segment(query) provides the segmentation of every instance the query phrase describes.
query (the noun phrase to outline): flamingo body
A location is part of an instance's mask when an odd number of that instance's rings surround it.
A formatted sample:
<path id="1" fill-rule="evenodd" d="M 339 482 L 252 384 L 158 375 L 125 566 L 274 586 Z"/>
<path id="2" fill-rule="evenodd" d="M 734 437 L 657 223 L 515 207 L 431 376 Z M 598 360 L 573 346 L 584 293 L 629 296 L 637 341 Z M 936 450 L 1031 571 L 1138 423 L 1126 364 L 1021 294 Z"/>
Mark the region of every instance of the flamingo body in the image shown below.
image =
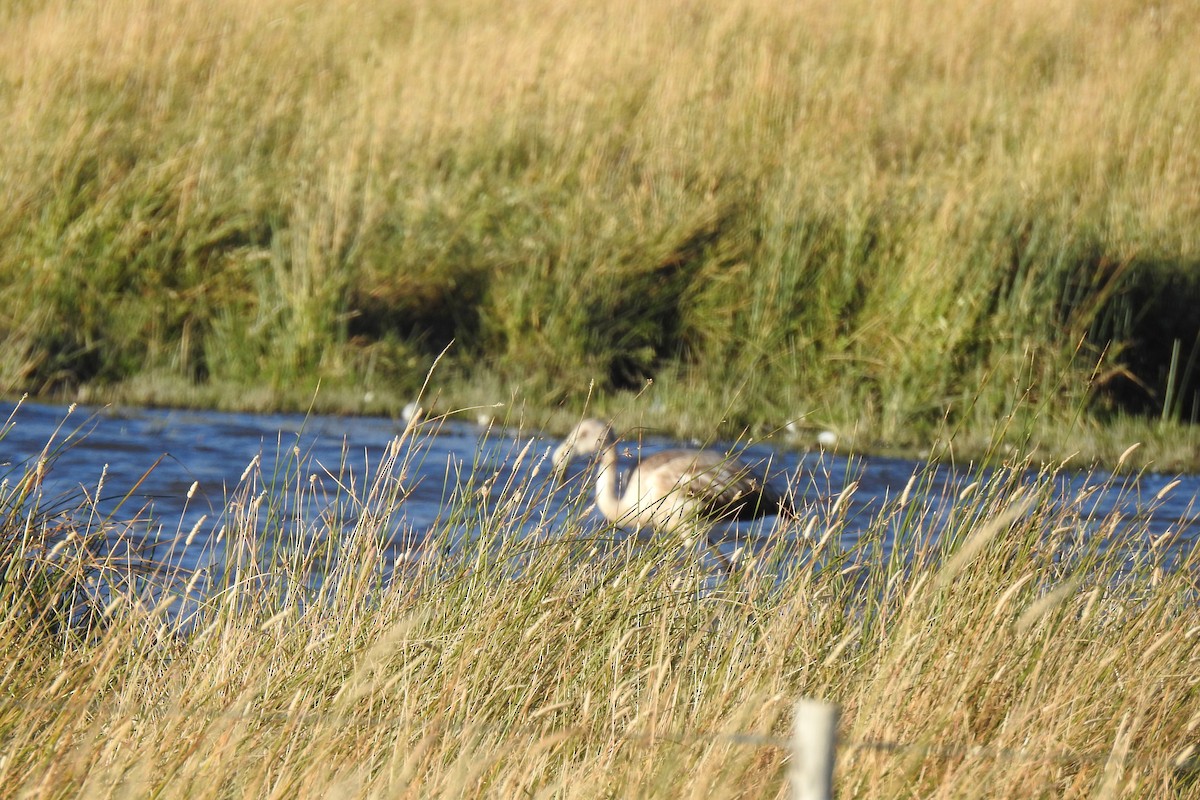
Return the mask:
<path id="1" fill-rule="evenodd" d="M 775 514 L 791 509 L 789 498 L 769 485 L 762 474 L 741 460 L 713 450 L 675 449 L 650 455 L 631 469 L 622 483 L 618 477 L 617 439 L 609 426 L 597 420 L 582 420 L 554 452 L 552 459 L 555 468 L 561 471 L 574 457 L 598 455 L 598 472 L 596 478 L 596 505 L 607 519 L 618 526 L 640 530 L 675 532 L 721 521 L 748 520 Z"/>

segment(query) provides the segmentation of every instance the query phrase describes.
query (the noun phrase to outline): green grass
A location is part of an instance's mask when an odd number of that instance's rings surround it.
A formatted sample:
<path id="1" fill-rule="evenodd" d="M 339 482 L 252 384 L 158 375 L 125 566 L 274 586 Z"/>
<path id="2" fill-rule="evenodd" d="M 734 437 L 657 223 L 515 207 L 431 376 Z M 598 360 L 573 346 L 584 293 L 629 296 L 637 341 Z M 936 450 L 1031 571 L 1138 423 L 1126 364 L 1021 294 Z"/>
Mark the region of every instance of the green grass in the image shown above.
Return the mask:
<path id="1" fill-rule="evenodd" d="M 930 448 L 943 421 L 989 440 L 992 426 L 1033 394 L 1049 440 L 1080 412 L 1101 425 L 1122 414 L 1189 424 L 1198 412 L 1194 308 L 1199 295 L 1200 85 L 1192 54 L 1200 19 L 1189 2 L 948 3 L 740 1 L 718 7 L 609 1 L 587 11 L 563 0 L 537 0 L 517 13 L 478 1 L 356 4 L 354 12 L 289 0 L 91 3 L 46 0 L 6 5 L 0 37 L 0 335 L 0 392 L 60 398 L 267 408 L 306 408 L 319 382 L 324 409 L 346 411 L 394 410 L 414 395 L 447 343 L 439 389 L 449 408 L 505 402 L 576 415 L 588 396 L 618 408 L 652 379 L 678 430 L 707 436 L 725 420 L 730 431 L 804 418 L 876 447 Z"/>
<path id="2" fill-rule="evenodd" d="M 67 597 L 80 581 L 116 568 L 79 547 L 47 547 L 57 524 L 73 525 L 79 542 L 96 533 L 86 502 L 70 517 L 47 513 L 30 487 L 38 470 L 16 475 L 3 489 L 4 580 L 0 587 L 0 642 L 6 657 L 0 687 L 0 792 L 6 796 L 313 797 L 533 796 L 538 797 L 777 797 L 786 791 L 786 739 L 795 698 L 829 699 L 843 708 L 837 791 L 846 797 L 1192 797 L 1198 789 L 1195 728 L 1200 715 L 1200 616 L 1196 601 L 1197 550 L 1185 548 L 1175 569 L 1165 568 L 1177 534 L 1151 538 L 1136 519 L 1090 518 L 1094 488 L 1054 501 L 1058 471 L 1047 467 L 1026 480 L 1023 459 L 944 497 L 923 474 L 877 510 L 857 542 L 849 538 L 845 498 L 830 497 L 763 531 L 776 545 L 726 579 L 708 574 L 694 552 L 662 540 L 632 549 L 580 525 L 587 497 L 570 497 L 568 519 L 552 528 L 541 521 L 551 483 L 535 449 L 516 444 L 500 463 L 478 463 L 447 479 L 447 501 L 425 556 L 388 584 L 385 547 L 433 430 L 409 428 L 378 455 L 374 472 L 314 476 L 294 459 L 268 474 L 256 460 L 231 495 L 221 525 L 234 557 L 211 576 L 212 592 L 188 628 L 132 592 L 70 626 L 46 598 Z M 273 515 L 317 495 L 338 505 L 351 523 L 323 516 L 279 522 Z M 458 550 L 444 546 L 466 534 L 479 538 Z M 883 537 L 891 530 L 896 544 L 884 558 Z M 313 589 L 314 572 L 326 576 L 323 591 Z"/>

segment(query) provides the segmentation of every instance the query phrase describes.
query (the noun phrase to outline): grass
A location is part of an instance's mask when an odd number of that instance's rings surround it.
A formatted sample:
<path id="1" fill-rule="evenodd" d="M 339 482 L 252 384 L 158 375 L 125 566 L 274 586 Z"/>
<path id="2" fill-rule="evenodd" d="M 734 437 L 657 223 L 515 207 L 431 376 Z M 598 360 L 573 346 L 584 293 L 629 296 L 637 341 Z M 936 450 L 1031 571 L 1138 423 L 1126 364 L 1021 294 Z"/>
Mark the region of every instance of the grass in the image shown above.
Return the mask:
<path id="1" fill-rule="evenodd" d="M 944 419 L 986 437 L 1028 391 L 1037 394 L 1047 440 L 1082 408 L 1098 426 L 1123 413 L 1172 424 L 1194 421 L 1198 385 L 1195 371 L 1200 159 L 1200 87 L 1191 55 L 1200 20 L 1189 2 L 944 3 L 739 1 L 718 6 L 609 0 L 588 10 L 562 0 L 533 0 L 517 13 L 478 1 L 356 4 L 354 12 L 290 0 L 95 3 L 43 0 L 6 4 L 0 54 L 0 243 L 0 391 L 72 399 L 305 408 L 319 381 L 327 410 L 397 409 L 417 392 L 434 358 L 453 340 L 442 371 L 448 408 L 510 400 L 577 415 L 587 392 L 617 407 L 651 381 L 676 420 L 675 430 L 708 435 L 715 418 L 737 429 L 804 418 L 881 446 L 927 447 Z"/>
<path id="2" fill-rule="evenodd" d="M 550 516 L 552 485 L 534 450 L 517 445 L 498 463 L 477 462 L 447 477 L 447 501 L 422 557 L 398 563 L 391 548 L 432 429 L 415 424 L 387 446 L 369 475 L 347 469 L 312 476 L 299 455 L 274 471 L 252 462 L 219 521 L 229 557 L 203 576 L 161 575 L 174 594 L 207 587 L 187 619 L 171 614 L 171 596 L 125 591 L 80 596 L 77 587 L 120 571 L 101 554 L 55 541 L 82 542 L 112 520 L 93 520 L 86 498 L 71 514 L 49 513 L 33 486 L 53 465 L 52 454 L 3 486 L 4 581 L 0 586 L 0 640 L 6 655 L 0 689 L 0 785 L 5 796 L 309 797 L 542 796 L 583 797 L 782 796 L 792 701 L 805 695 L 839 703 L 844 711 L 836 790 L 846 797 L 1194 797 L 1200 784 L 1195 731 L 1200 715 L 1200 614 L 1197 610 L 1197 550 L 1176 532 L 1152 537 L 1138 519 L 1094 515 L 1099 475 L 1060 497 L 1061 472 L 1019 461 L 942 493 L 924 472 L 875 511 L 865 533 L 851 537 L 845 496 L 854 489 L 823 475 L 843 492 L 763 531 L 768 542 L 751 566 L 722 579 L 670 541 L 633 548 L 584 523 L 586 497 L 570 497 L 563 516 Z M 95 613 L 64 616 L 68 597 L 89 604 Z M 1116 493 L 1137 491 L 1130 477 L 1106 488 Z"/>

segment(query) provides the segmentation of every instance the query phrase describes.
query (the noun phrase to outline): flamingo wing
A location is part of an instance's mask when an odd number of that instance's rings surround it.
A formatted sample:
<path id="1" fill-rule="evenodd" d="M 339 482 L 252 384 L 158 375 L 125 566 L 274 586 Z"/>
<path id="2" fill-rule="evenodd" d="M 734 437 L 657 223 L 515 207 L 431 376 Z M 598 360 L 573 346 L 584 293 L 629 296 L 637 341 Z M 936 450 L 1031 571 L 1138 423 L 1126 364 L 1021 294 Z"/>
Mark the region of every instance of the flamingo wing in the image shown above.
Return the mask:
<path id="1" fill-rule="evenodd" d="M 750 519 L 778 512 L 779 494 L 771 489 L 752 467 L 739 459 L 715 451 L 671 450 L 651 455 L 637 467 L 640 480 L 652 486 L 655 494 L 660 497 L 677 492 L 687 497 L 705 516 Z"/>

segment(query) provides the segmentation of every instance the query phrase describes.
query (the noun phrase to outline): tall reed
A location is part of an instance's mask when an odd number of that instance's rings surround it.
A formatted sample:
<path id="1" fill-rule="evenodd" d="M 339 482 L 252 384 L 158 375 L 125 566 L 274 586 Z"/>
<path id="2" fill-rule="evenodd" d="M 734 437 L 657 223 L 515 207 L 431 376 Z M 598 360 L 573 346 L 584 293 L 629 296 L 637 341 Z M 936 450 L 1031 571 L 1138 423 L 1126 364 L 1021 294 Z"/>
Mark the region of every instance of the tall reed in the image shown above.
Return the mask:
<path id="1" fill-rule="evenodd" d="M 767 528 L 744 569 L 713 576 L 694 552 L 664 539 L 639 547 L 596 525 L 582 497 L 557 516 L 539 442 L 516 442 L 507 457 L 448 469 L 447 504 L 420 551 L 397 557 L 396 536 L 409 537 L 403 510 L 427 431 L 415 424 L 385 448 L 369 475 L 348 468 L 312 477 L 302 458 L 277 472 L 253 461 L 221 520 L 228 559 L 216 562 L 204 602 L 183 618 L 132 598 L 108 604 L 89 628 L 48 628 L 28 610 L 29 578 L 0 585 L 0 641 L 7 656 L 0 696 L 0 792 L 8 796 L 515 796 L 777 796 L 783 792 L 790 707 L 795 697 L 817 696 L 843 705 L 843 740 L 837 776 L 839 794 L 858 797 L 1185 797 L 1196 792 L 1197 667 L 1200 661 L 1196 550 L 1175 533 L 1152 538 L 1139 520 L 1093 513 L 1099 491 L 1136 491 L 1136 480 L 1106 486 L 1098 475 L 1064 495 L 1057 469 L 1029 470 L 1019 462 L 946 490 L 920 472 L 902 493 L 878 508 L 864 533 L 853 535 L 847 515 L 853 484 L 792 520 Z M 7 487 L 4 537 L 50 537 L 52 518 L 25 512 Z M 21 561 L 5 550 L 7 576 Z M 36 575 L 52 562 L 24 561 Z"/>

